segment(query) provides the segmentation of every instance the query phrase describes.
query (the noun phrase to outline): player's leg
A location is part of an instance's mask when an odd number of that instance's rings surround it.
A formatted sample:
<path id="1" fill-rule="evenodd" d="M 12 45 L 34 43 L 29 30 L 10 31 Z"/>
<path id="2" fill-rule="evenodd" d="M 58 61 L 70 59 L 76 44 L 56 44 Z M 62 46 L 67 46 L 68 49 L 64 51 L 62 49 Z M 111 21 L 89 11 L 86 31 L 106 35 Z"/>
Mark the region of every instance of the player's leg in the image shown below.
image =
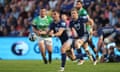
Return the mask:
<path id="1" fill-rule="evenodd" d="M 53 62 L 52 61 L 52 38 L 46 38 L 45 40 L 47 51 L 48 49 L 48 53 L 49 57 L 48 55 L 49 59 L 48 57 L 49 60 L 49 63 Z"/>
<path id="2" fill-rule="evenodd" d="M 47 64 L 46 53 L 45 54 L 46 51 L 44 41 L 43 39 L 40 39 L 38 45 L 40 49 L 41 53 L 43 59 L 45 64 Z"/>
<path id="3" fill-rule="evenodd" d="M 88 46 L 88 42 L 87 42 L 83 44 L 83 48 L 85 49 L 85 53 L 86 52 L 88 56 L 91 61 L 95 61 L 94 60 L 89 50 Z"/>
<path id="4" fill-rule="evenodd" d="M 91 37 L 88 41 L 89 46 L 91 47 L 94 52 L 95 56 L 97 52 L 97 48 L 96 50 L 95 46 L 92 41 L 92 39 Z"/>
<path id="5" fill-rule="evenodd" d="M 98 59 L 97 50 L 95 47 L 95 46 L 92 41 L 92 39 L 91 37 L 88 41 L 89 46 L 91 47 L 94 52 L 95 56 L 95 58 L 92 54 L 92 56 L 94 63 L 92 64 L 96 65 L 98 61 L 96 60 Z"/>
<path id="6" fill-rule="evenodd" d="M 60 70 L 61 72 L 65 70 L 64 69 L 66 62 L 66 51 L 70 49 L 72 43 L 72 39 L 68 39 L 63 45 L 61 49 L 61 54 L 62 52 L 61 57 L 61 62 L 62 60 L 61 65 L 61 69 Z"/>
<path id="7" fill-rule="evenodd" d="M 75 56 L 73 48 L 70 49 L 66 51 L 66 56 L 68 56 L 70 60 L 74 61 L 75 59 L 76 61 L 76 56 Z"/>
<path id="8" fill-rule="evenodd" d="M 103 47 L 103 38 L 99 38 L 97 45 L 97 50 L 96 57 L 97 61 L 99 58 L 99 54 L 98 56 L 99 50 L 100 52 Z"/>
<path id="9" fill-rule="evenodd" d="M 75 42 L 75 47 L 77 51 L 78 57 L 80 54 L 81 58 L 80 56 L 80 62 L 79 60 L 78 65 L 82 65 L 84 62 L 83 56 L 80 51 L 81 51 L 80 48 L 83 44 L 84 43 L 84 39 L 76 39 Z"/>
<path id="10" fill-rule="evenodd" d="M 106 44 L 103 43 L 103 47 L 101 48 L 102 50 L 102 55 L 100 59 L 100 62 L 104 62 L 107 61 L 107 57 L 108 55 L 107 51 Z"/>
<path id="11" fill-rule="evenodd" d="M 103 54 L 100 61 L 103 62 L 109 61 L 108 60 L 108 52 L 107 45 L 112 42 L 113 42 L 113 39 L 115 35 L 113 32 L 111 35 L 105 38 L 104 39 L 103 46 L 102 50 Z"/>

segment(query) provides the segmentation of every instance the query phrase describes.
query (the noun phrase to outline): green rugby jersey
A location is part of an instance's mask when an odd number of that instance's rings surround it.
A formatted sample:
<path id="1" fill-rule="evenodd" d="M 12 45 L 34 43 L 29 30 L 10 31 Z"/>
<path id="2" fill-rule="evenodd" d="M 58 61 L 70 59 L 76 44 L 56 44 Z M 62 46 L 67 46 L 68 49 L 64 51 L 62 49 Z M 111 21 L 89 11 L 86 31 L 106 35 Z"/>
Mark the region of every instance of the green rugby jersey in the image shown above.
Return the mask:
<path id="1" fill-rule="evenodd" d="M 88 14 L 86 10 L 87 9 L 81 8 L 78 12 L 79 16 L 83 18 L 83 19 L 87 19 L 88 18 Z M 86 24 L 86 28 L 88 32 L 90 32 L 91 26 L 88 24 Z"/>
<path id="2" fill-rule="evenodd" d="M 81 8 L 78 12 L 79 16 L 87 16 L 88 14 L 86 10 L 87 9 Z"/>
<path id="3" fill-rule="evenodd" d="M 86 10 L 87 9 L 82 8 L 78 10 L 78 13 L 80 17 L 84 19 L 88 19 L 88 14 Z"/>
<path id="4" fill-rule="evenodd" d="M 43 18 L 42 18 L 39 16 L 37 16 L 37 17 L 33 19 L 32 24 L 35 25 L 38 30 L 46 30 L 52 21 L 53 21 L 51 17 L 50 16 L 46 16 Z M 47 35 L 42 35 L 42 37 L 47 37 Z"/>

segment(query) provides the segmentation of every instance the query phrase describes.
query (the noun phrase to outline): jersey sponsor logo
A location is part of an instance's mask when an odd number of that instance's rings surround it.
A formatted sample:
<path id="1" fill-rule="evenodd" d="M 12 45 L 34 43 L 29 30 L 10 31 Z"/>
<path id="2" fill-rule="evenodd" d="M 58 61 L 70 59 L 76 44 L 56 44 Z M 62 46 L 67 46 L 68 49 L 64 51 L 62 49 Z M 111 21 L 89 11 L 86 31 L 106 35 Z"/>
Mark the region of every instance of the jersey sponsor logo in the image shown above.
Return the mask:
<path id="1" fill-rule="evenodd" d="M 80 24 L 78 23 L 76 24 L 74 24 L 74 26 L 76 30 L 80 30 Z"/>

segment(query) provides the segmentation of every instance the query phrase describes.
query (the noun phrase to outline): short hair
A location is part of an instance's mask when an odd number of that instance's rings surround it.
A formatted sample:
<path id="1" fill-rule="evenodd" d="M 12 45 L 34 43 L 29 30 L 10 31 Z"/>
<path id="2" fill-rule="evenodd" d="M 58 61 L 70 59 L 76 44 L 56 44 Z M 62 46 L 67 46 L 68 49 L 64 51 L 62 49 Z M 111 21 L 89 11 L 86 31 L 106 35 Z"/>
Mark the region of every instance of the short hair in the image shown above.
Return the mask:
<path id="1" fill-rule="evenodd" d="M 47 8 L 43 7 L 39 9 L 44 9 L 47 10 L 45 9 Z"/>
<path id="2" fill-rule="evenodd" d="M 72 8 L 71 11 L 75 11 L 77 12 L 79 11 L 75 8 Z"/>
<path id="3" fill-rule="evenodd" d="M 77 4 L 79 1 L 82 5 L 83 2 L 81 0 L 77 0 Z"/>
<path id="4" fill-rule="evenodd" d="M 61 13 L 57 10 L 52 10 L 52 12 L 55 12 L 59 14 Z"/>

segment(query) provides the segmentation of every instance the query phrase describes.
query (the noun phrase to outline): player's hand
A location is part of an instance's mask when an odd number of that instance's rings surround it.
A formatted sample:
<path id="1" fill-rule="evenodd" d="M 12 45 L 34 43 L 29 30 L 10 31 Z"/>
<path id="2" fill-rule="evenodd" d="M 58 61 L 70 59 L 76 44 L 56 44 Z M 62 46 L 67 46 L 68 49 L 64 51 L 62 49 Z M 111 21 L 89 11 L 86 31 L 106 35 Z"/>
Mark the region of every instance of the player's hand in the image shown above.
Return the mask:
<path id="1" fill-rule="evenodd" d="M 52 37 L 53 35 L 53 33 L 48 33 L 50 34 L 48 35 Z"/>
<path id="2" fill-rule="evenodd" d="M 53 31 L 50 31 L 49 34 L 49 36 L 53 36 L 54 32 L 53 34 Z"/>
<path id="3" fill-rule="evenodd" d="M 39 37 L 41 35 L 40 31 L 36 31 L 36 33 Z"/>

